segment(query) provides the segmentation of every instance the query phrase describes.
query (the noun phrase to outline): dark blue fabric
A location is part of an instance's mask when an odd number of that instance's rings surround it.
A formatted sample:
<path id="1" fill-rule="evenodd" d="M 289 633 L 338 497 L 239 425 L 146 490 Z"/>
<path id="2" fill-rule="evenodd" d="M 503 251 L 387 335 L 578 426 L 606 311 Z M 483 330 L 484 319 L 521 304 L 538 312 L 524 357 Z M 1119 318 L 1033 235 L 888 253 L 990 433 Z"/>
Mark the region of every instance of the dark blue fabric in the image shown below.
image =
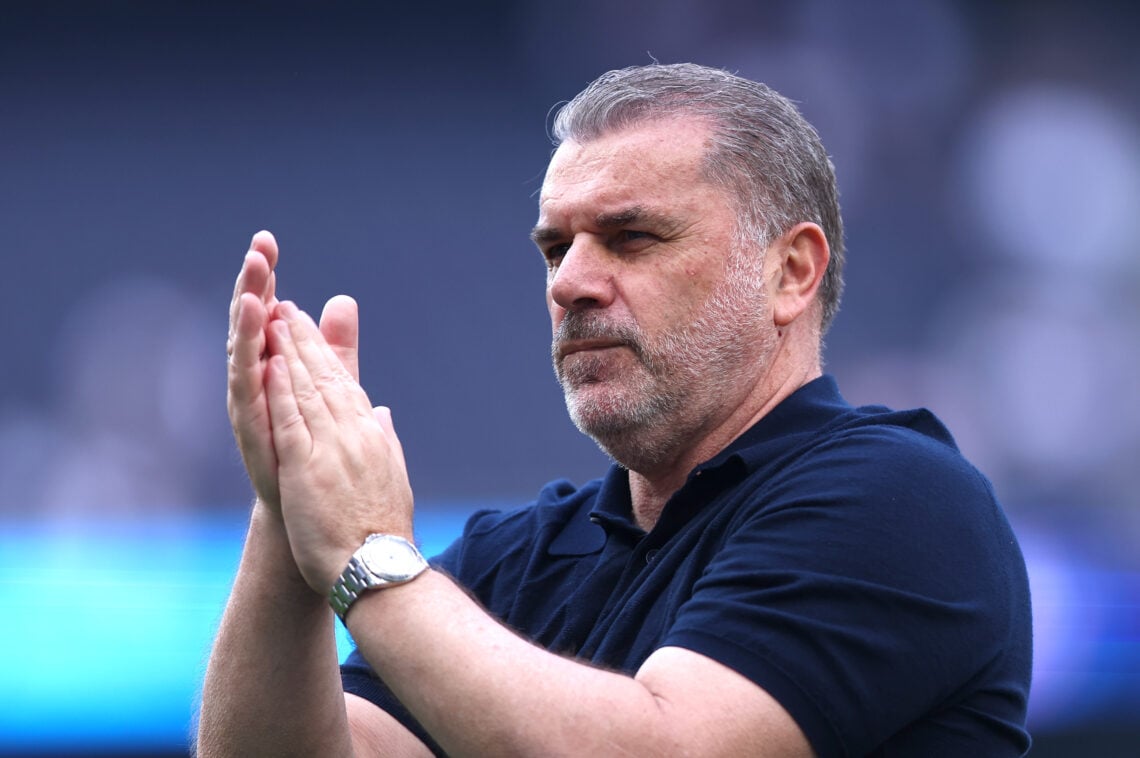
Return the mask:
<path id="1" fill-rule="evenodd" d="M 633 674 L 653 651 L 665 645 L 688 648 L 726 664 L 771 693 L 795 718 L 820 756 L 1014 756 L 1026 753 L 1030 742 L 1024 724 L 1031 668 L 1031 625 L 1028 583 L 1020 550 L 988 482 L 960 455 L 944 426 L 926 410 L 898 412 L 879 407 L 851 408 L 828 376 L 802 387 L 720 454 L 695 470 L 668 503 L 649 534 L 632 523 L 627 472 L 620 467 L 578 489 L 564 480 L 548 484 L 532 506 L 509 512 L 482 511 L 471 516 L 462 537 L 433 562 L 467 588 L 501 621 L 548 649 Z M 381 704 L 425 736 L 385 691 L 356 652 L 343 667 L 345 688 Z"/>

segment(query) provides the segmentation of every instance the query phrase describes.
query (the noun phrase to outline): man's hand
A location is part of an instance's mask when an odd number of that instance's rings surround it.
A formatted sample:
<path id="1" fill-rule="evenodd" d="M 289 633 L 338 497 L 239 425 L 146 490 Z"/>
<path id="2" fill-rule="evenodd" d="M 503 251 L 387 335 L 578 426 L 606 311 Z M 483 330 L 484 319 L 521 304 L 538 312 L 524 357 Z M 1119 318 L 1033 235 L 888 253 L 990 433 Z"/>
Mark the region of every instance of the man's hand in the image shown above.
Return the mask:
<path id="1" fill-rule="evenodd" d="M 274 269 L 278 259 L 278 247 L 270 232 L 262 231 L 254 235 L 236 282 L 230 308 L 230 324 L 227 344 L 228 364 L 228 388 L 227 405 L 236 440 L 258 498 L 273 511 L 279 513 L 280 507 L 276 472 L 277 466 L 264 387 L 267 357 L 265 329 L 269 321 L 268 314 L 277 306 Z"/>
<path id="2" fill-rule="evenodd" d="M 401 447 L 386 408 L 373 408 L 344 357 L 328 338 L 341 336 L 323 324 L 330 320 L 329 307 L 342 307 L 330 301 L 320 328 L 290 301 L 277 304 L 267 329 L 270 356 L 265 381 L 273 444 L 276 454 L 281 507 L 293 555 L 303 576 L 314 590 L 326 595 L 352 553 L 371 532 L 386 532 L 412 538 L 412 497 Z"/>
<path id="3" fill-rule="evenodd" d="M 279 257 L 277 242 L 269 231 L 261 231 L 254 235 L 236 282 L 230 308 L 230 324 L 227 344 L 228 364 L 228 412 L 239 448 L 258 499 L 278 516 L 281 510 L 277 476 L 277 459 L 274 447 L 265 387 L 266 368 L 268 364 L 267 329 L 271 315 L 277 307 L 275 268 Z M 322 314 L 320 330 L 345 370 L 354 378 L 358 378 L 358 317 L 356 304 L 351 298 L 340 296 L 329 300 Z"/>

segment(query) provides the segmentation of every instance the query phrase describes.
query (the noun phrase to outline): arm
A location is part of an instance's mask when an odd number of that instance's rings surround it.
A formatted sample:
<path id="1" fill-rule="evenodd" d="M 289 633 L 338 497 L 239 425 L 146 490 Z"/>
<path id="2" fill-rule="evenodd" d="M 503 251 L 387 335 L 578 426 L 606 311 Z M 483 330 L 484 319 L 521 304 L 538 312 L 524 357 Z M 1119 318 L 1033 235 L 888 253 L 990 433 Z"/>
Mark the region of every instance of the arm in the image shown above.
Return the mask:
<path id="1" fill-rule="evenodd" d="M 260 502 L 255 504 L 245 548 L 235 583 L 212 651 L 203 688 L 203 700 L 198 736 L 199 756 L 272 754 L 277 755 L 351 755 L 340 683 L 332 619 L 326 603 L 307 586 L 296 572 L 281 519 Z"/>
<path id="2" fill-rule="evenodd" d="M 332 614 L 324 598 L 313 592 L 298 573 L 281 517 L 276 456 L 272 441 L 264 384 L 266 364 L 266 325 L 276 304 L 274 270 L 278 249 L 271 235 L 263 231 L 254 237 L 236 284 L 230 313 L 228 406 L 237 441 L 257 494 L 242 560 L 207 668 L 198 735 L 198 755 L 352 755 L 349 724 L 358 723 L 359 703 L 346 704 L 339 680 Z M 355 303 L 346 298 L 333 298 L 322 317 L 321 331 L 338 363 L 355 376 L 357 328 Z M 424 750 L 422 744 L 397 722 L 369 706 L 375 713 L 360 733 L 371 745 L 383 745 L 390 755 L 413 755 Z"/>
<path id="3" fill-rule="evenodd" d="M 407 585 L 367 594 L 348 614 L 349 626 L 364 656 L 450 755 L 592 755 L 811 756 L 810 748 L 793 720 L 773 698 L 743 676 L 704 656 L 679 648 L 663 648 L 654 653 L 633 677 L 598 669 L 550 653 L 523 640 L 487 616 L 466 594 L 440 573 L 428 572 Z"/>
<path id="4" fill-rule="evenodd" d="M 663 648 L 652 655 L 634 677 L 603 671 L 548 652 L 521 639 L 491 618 L 445 576 L 430 570 L 408 584 L 367 593 L 348 613 L 348 625 L 361 651 L 393 691 L 449 753 L 457 755 L 516 754 L 770 755 L 811 756 L 810 747 L 794 721 L 768 693 L 737 673 L 701 655 L 677 648 Z M 289 303 L 282 303 L 269 330 L 271 358 L 266 383 L 280 468 L 282 510 L 299 570 L 311 587 L 324 594 L 367 534 L 374 531 L 411 536 L 411 496 L 397 439 L 386 412 L 373 413 L 360 386 L 336 364 L 313 322 Z"/>
<path id="5" fill-rule="evenodd" d="M 198 756 L 250 755 L 347 756 L 357 753 L 363 755 L 417 756 L 430 754 L 420 741 L 397 721 L 365 700 L 343 693 L 339 675 L 332 614 L 325 599 L 313 592 L 297 573 L 280 518 L 259 502 L 255 504 L 243 557 L 207 668 L 198 736 Z"/>

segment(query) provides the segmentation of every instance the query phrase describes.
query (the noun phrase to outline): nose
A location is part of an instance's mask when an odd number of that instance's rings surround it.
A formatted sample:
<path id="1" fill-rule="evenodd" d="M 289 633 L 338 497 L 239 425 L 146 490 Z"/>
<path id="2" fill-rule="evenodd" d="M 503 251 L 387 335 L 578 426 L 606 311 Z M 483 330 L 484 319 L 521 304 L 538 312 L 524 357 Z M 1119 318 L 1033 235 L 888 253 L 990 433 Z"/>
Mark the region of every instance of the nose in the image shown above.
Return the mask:
<path id="1" fill-rule="evenodd" d="M 579 235 L 549 275 L 548 284 L 548 295 L 552 305 L 567 310 L 576 310 L 607 307 L 614 299 L 613 272 L 607 261 L 607 252 L 603 246 L 583 235 Z"/>

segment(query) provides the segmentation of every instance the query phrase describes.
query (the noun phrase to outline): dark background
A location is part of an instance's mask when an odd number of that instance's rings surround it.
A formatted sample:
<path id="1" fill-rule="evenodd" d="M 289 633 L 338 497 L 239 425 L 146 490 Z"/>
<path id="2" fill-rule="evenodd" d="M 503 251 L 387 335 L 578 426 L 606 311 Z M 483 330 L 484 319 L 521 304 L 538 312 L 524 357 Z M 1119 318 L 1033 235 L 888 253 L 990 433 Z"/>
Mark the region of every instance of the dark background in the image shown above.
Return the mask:
<path id="1" fill-rule="evenodd" d="M 20 647 L 68 618 L 12 601 L 28 577 L 14 557 L 28 546 L 82 543 L 97 556 L 103 533 L 129 524 L 183 536 L 197 524 L 241 524 L 248 490 L 224 413 L 224 347 L 229 291 L 252 232 L 271 228 L 281 244 L 280 292 L 315 314 L 331 294 L 349 292 L 362 303 L 362 378 L 374 402 L 392 405 L 416 491 L 420 523 L 453 520 L 478 505 L 523 503 L 549 478 L 592 479 L 607 462 L 568 422 L 549 365 L 542 260 L 526 239 L 550 146 L 550 110 L 607 68 L 691 59 L 763 80 L 795 99 L 820 131 L 837 165 L 848 231 L 848 295 L 828 342 L 828 364 L 851 401 L 930 406 L 948 422 L 964 450 L 993 479 L 1024 545 L 1034 584 L 1037 654 L 1031 720 L 1039 755 L 1131 755 L 1140 738 L 1139 474 L 1140 180 L 1139 12 L 1122 3 L 624 0 L 379 3 L 0 2 L 0 547 L 0 609 L 13 618 L 34 612 L 41 622 L 7 638 L 0 701 L 25 698 L 24 677 L 43 679 L 42 669 Z M 143 749 L 179 750 L 180 732 L 138 737 Z M 87 741 L 89 749 L 128 750 L 130 731 Z M 94 660 L 104 649 L 66 634 L 61 645 L 85 645 Z M 28 750 L 62 750 L 47 731 Z"/>

